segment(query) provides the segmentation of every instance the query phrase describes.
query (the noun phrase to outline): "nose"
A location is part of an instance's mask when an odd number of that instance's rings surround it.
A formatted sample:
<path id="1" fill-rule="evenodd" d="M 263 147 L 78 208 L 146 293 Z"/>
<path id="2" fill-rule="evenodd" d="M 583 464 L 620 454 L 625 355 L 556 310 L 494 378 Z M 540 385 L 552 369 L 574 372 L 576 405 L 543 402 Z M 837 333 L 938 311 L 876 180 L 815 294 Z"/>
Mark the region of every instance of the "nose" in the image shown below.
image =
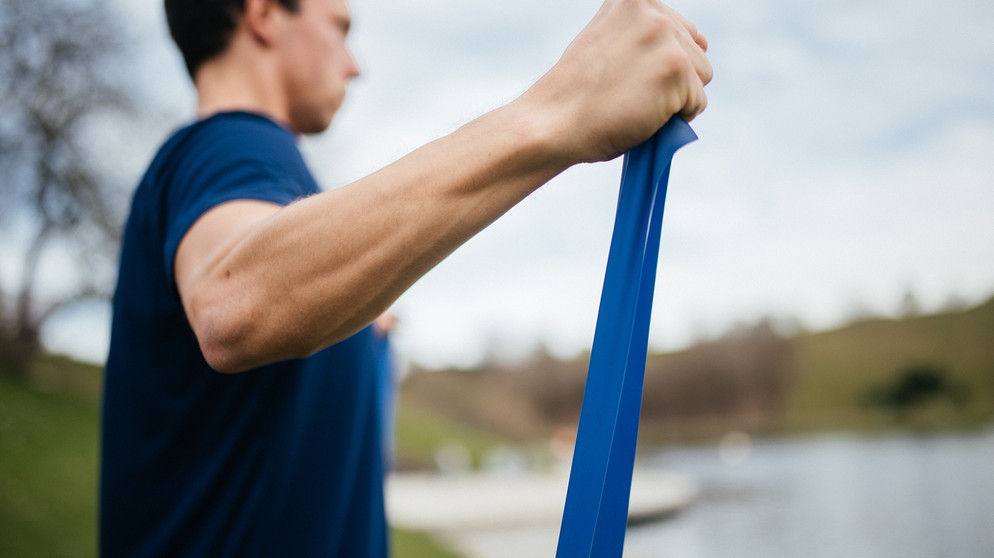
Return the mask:
<path id="1" fill-rule="evenodd" d="M 360 76 L 361 72 L 359 67 L 354 56 L 350 50 L 346 50 L 346 74 L 348 79 L 352 79 Z"/>

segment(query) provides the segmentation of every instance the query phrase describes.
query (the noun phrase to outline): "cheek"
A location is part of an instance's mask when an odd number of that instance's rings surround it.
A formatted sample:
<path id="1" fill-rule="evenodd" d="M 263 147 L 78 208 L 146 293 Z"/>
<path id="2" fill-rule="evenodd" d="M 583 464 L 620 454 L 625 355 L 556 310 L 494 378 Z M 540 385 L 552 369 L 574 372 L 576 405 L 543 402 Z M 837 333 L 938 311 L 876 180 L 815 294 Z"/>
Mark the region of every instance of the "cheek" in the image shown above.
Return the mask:
<path id="1" fill-rule="evenodd" d="M 297 94 L 314 101 L 330 95 L 340 96 L 342 87 L 342 75 L 348 63 L 345 59 L 348 55 L 342 43 L 335 34 L 316 25 L 305 25 L 296 29 L 293 39 L 293 48 L 288 50 L 286 62 L 293 75 L 291 79 Z"/>
<path id="2" fill-rule="evenodd" d="M 311 74 L 315 81 L 323 82 L 327 82 L 335 80 L 341 65 L 341 57 L 334 41 L 326 37 L 320 37 L 320 40 L 314 42 L 310 56 Z"/>

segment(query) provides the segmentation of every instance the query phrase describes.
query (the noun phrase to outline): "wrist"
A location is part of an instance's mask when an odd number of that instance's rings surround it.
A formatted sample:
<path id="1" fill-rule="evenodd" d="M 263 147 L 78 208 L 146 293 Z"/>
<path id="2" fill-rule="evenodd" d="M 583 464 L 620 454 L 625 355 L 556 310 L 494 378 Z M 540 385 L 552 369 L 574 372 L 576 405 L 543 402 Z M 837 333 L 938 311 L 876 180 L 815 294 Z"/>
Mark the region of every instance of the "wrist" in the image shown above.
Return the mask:
<path id="1" fill-rule="evenodd" d="M 585 162 L 578 146 L 582 146 L 583 139 L 578 136 L 579 127 L 566 109 L 567 103 L 543 98 L 540 92 L 530 90 L 500 110 L 504 111 L 508 124 L 507 128 L 514 136 L 515 143 L 525 149 L 535 163 L 560 172 L 578 163 Z"/>

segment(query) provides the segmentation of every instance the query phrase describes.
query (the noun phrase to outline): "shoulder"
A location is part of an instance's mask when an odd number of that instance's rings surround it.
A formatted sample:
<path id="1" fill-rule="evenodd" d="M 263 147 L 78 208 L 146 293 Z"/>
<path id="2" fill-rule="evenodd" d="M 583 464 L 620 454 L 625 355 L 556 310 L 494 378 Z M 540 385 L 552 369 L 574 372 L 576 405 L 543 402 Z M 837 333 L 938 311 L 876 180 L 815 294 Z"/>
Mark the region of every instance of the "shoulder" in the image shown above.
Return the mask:
<path id="1" fill-rule="evenodd" d="M 145 173 L 134 195 L 129 221 L 156 232 L 156 237 L 166 244 L 168 261 L 183 235 L 198 218 L 213 207 L 235 200 L 253 200 L 285 205 L 319 190 L 301 156 L 293 133 L 266 117 L 251 113 L 231 112 L 217 114 L 189 124 L 177 130 L 165 141 Z"/>
<path id="2" fill-rule="evenodd" d="M 262 114 L 244 111 L 232 111 L 214 114 L 197 121 L 187 127 L 191 132 L 215 137 L 223 135 L 238 134 L 244 134 L 250 137 L 244 139 L 260 138 L 296 144 L 296 136 L 291 130 L 272 119 Z"/>
<path id="3" fill-rule="evenodd" d="M 175 143 L 175 149 L 189 155 L 200 155 L 204 158 L 215 160 L 219 157 L 238 160 L 253 160 L 296 163 L 300 157 L 296 136 L 289 130 L 263 115 L 245 112 L 226 112 L 216 114 L 196 122 L 179 131 L 169 143 Z"/>
<path id="4" fill-rule="evenodd" d="M 166 169 L 193 160 L 215 161 L 228 158 L 245 160 L 260 159 L 289 159 L 295 162 L 300 157 L 296 136 L 288 129 L 262 115 L 245 112 L 226 112 L 215 114 L 188 124 L 176 130 L 161 146 L 150 166 L 151 170 Z"/>
<path id="5" fill-rule="evenodd" d="M 191 195 L 199 196 L 214 191 L 245 187 L 254 188 L 263 186 L 294 190 L 290 194 L 291 198 L 316 191 L 316 186 L 299 150 L 296 137 L 291 131 L 265 116 L 246 112 L 224 112 L 196 121 L 176 131 L 163 145 L 150 166 L 144 181 L 154 184 L 171 198 L 181 199 Z"/>

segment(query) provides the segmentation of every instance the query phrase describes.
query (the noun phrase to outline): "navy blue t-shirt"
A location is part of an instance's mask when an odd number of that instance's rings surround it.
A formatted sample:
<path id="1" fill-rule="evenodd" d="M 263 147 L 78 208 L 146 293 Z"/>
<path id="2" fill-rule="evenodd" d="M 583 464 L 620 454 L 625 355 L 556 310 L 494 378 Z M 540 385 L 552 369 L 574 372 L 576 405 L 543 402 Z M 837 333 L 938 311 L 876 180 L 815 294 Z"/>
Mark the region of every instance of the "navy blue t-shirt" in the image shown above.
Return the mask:
<path id="1" fill-rule="evenodd" d="M 100 542 L 103 557 L 386 557 L 387 533 L 383 502 L 383 471 L 373 332 L 369 328 L 309 358 L 283 362 L 235 375 L 218 374 L 206 364 L 184 312 L 172 275 L 176 248 L 189 227 L 207 210 L 228 200 L 251 199 L 286 204 L 319 191 L 300 154 L 293 133 L 274 122 L 256 114 L 233 112 L 216 115 L 181 129 L 160 149 L 136 192 L 123 238 L 120 272 L 115 294 L 111 346 L 106 369 L 102 430 Z"/>

